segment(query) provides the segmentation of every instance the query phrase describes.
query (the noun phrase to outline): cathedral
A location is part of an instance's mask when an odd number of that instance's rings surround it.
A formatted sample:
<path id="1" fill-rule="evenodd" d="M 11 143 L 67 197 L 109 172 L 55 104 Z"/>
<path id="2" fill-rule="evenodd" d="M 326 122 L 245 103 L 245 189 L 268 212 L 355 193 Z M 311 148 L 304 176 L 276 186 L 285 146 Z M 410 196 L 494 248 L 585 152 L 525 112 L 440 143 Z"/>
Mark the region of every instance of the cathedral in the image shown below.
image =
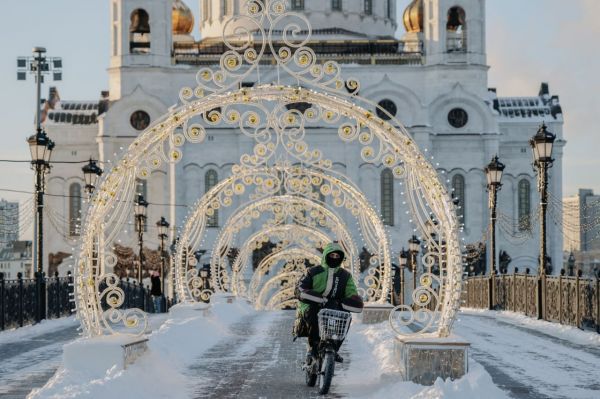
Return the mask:
<path id="1" fill-rule="evenodd" d="M 486 0 L 413 0 L 398 20 L 395 0 L 288 0 L 287 9 L 306 17 L 313 27 L 309 45 L 320 59 L 338 61 L 344 73 L 360 80 L 360 95 L 373 101 L 389 114 L 374 110 L 383 120 L 393 115 L 404 125 L 424 153 L 429 156 L 458 203 L 456 209 L 463 226 L 461 234 L 466 254 L 473 249 L 485 260 L 483 248 L 488 239 L 489 211 L 484 168 L 496 154 L 506 166 L 498 199 L 497 255 L 508 270 L 537 270 L 539 249 L 539 223 L 535 223 L 539 197 L 529 142 L 543 122 L 557 137 L 554 147 L 554 166 L 550 169 L 549 188 L 551 197 L 562 199 L 563 116 L 558 96 L 551 94 L 548 83 L 541 83 L 539 92 L 527 97 L 504 97 L 501 88 L 489 88 L 486 54 Z M 104 0 L 110 3 L 110 44 L 109 88 L 91 101 L 61 100 L 58 89 L 52 88 L 44 108 L 44 127 L 56 144 L 52 160 L 65 161 L 98 160 L 104 169 L 109 169 L 134 139 L 179 100 L 179 89 L 194 82 L 199 68 L 218 64 L 221 55 L 228 49 L 224 42 L 234 35 L 229 22 L 247 6 L 247 0 L 200 0 L 200 15 L 194 16 L 183 0 Z M 208 190 L 230 174 L 242 155 L 252 151 L 251 143 L 230 126 L 208 128 L 205 146 L 183 148 L 184 159 L 176 165 L 174 182 L 159 168 L 137 182 L 139 191 L 150 204 L 143 244 L 152 252 L 160 245 L 154 223 L 164 217 L 170 221 L 173 238 L 188 209 Z M 337 131 L 327 126 L 314 126 L 307 134 L 317 136 L 334 168 L 356 184 L 379 213 L 388 230 L 394 258 L 413 234 L 405 203 L 389 169 L 365 162 L 337 142 Z M 71 265 L 88 203 L 82 171 L 73 164 L 55 164 L 47 181 L 44 247 L 50 259 L 50 273 Z M 558 223 L 548 222 L 548 252 L 556 273 L 562 265 L 562 235 Z M 279 80 L 279 72 L 265 55 L 258 72 L 239 85 L 249 87 Z M 121 232 L 117 252 L 129 260 L 138 249 L 133 213 L 127 229 Z M 210 217 L 207 240 L 215 240 L 232 210 L 224 209 Z M 396 38 L 399 22 L 406 32 Z M 190 34 L 199 28 L 200 41 Z M 281 83 L 298 84 L 284 76 Z"/>

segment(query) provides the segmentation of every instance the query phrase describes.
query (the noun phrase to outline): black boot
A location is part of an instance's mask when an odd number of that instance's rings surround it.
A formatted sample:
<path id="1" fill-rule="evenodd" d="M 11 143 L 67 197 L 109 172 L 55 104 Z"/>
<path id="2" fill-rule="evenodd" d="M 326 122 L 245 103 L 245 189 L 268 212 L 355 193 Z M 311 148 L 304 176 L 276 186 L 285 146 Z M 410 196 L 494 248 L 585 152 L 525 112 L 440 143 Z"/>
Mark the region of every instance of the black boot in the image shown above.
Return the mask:
<path id="1" fill-rule="evenodd" d="M 337 353 L 335 355 L 335 362 L 342 363 L 343 363 L 344 359 Z"/>

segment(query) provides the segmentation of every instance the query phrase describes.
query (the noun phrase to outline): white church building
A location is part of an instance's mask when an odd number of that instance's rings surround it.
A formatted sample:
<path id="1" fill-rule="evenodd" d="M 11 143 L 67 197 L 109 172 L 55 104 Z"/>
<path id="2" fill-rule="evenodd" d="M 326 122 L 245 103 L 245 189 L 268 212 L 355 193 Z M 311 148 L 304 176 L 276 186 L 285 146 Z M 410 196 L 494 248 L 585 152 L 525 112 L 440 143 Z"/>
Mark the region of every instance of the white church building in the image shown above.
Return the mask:
<path id="1" fill-rule="evenodd" d="M 502 97 L 502 88 L 489 88 L 486 52 L 486 0 L 414 0 L 403 13 L 403 21 L 396 21 L 395 0 L 289 0 L 287 7 L 309 18 L 314 33 L 310 45 L 318 56 L 341 63 L 343 73 L 360 79 L 360 95 L 373 101 L 400 120 L 424 152 L 428 154 L 459 202 L 458 212 L 464 222 L 464 245 L 487 241 L 489 214 L 484 168 L 496 154 L 506 166 L 498 199 L 499 223 L 496 248 L 511 256 L 510 271 L 514 268 L 537 270 L 539 247 L 539 223 L 530 223 L 538 209 L 539 198 L 529 142 L 543 121 L 557 137 L 554 148 L 555 163 L 550 170 L 549 187 L 552 197 L 562 199 L 563 118 L 557 95 L 553 96 L 544 82 L 530 97 Z M 45 130 L 56 143 L 52 159 L 63 161 L 98 159 L 105 170 L 144 129 L 179 101 L 179 88 L 193 83 L 199 67 L 217 64 L 225 48 L 221 35 L 228 20 L 242 9 L 245 0 L 200 0 L 200 15 L 195 16 L 181 0 L 107 0 L 110 4 L 111 47 L 108 90 L 90 101 L 60 100 L 57 90 L 52 90 L 45 109 Z M 232 166 L 252 147 L 247 138 L 226 126 L 210 128 L 205 145 L 185 148 L 183 160 L 176 165 L 176 181 L 171 184 L 165 170 L 155 170 L 146 181 L 139 181 L 139 189 L 149 203 L 146 244 L 151 250 L 158 247 L 158 237 L 152 226 L 164 215 L 174 227 L 182 223 L 189 207 L 219 180 L 230 175 Z M 380 213 L 389 231 L 394 259 L 413 233 L 398 186 L 393 184 L 390 170 L 366 163 L 338 143 L 337 130 L 323 127 L 321 143 L 336 168 L 356 184 Z M 47 192 L 58 196 L 47 196 L 45 250 L 55 266 L 71 263 L 80 231 L 79 216 L 85 213 L 85 186 L 80 166 L 56 163 L 48 177 Z M 562 236 L 559 226 L 548 221 L 548 252 L 556 273 L 562 266 Z M 257 77 L 242 84 L 248 86 L 277 80 L 277 71 L 265 61 Z M 121 234 L 120 244 L 137 252 L 137 237 L 131 216 L 130 232 Z M 214 238 L 231 210 L 223 209 L 213 220 L 208 233 Z M 407 32 L 395 38 L 399 22 Z M 190 34 L 199 28 L 201 40 L 197 41 Z M 173 212 L 167 204 L 174 202 L 178 205 Z"/>

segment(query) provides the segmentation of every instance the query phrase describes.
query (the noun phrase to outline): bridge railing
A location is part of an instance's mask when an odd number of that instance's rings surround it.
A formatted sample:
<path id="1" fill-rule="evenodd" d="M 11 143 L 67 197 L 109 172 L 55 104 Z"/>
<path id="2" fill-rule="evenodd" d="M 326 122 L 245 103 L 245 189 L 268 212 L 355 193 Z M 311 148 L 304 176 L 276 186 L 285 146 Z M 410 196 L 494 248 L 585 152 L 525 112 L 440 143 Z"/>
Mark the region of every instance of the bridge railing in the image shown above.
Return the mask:
<path id="1" fill-rule="evenodd" d="M 594 329 L 600 334 L 600 278 L 583 278 L 579 276 L 541 276 L 524 273 L 515 273 L 490 276 L 473 276 L 465 279 L 463 287 L 463 307 L 513 311 L 532 317 L 584 329 Z"/>
<path id="2" fill-rule="evenodd" d="M 24 279 L 21 273 L 17 274 L 17 279 L 6 279 L 4 274 L 0 272 L 0 331 L 37 323 L 43 319 L 51 319 L 69 316 L 75 309 L 73 291 L 73 278 L 69 271 L 66 277 L 59 277 L 57 272 L 53 277 L 37 277 L 30 279 Z M 119 282 L 119 287 L 124 291 L 124 302 L 121 308 L 139 308 L 149 313 L 157 312 L 149 288 L 126 279 Z M 173 304 L 173 300 L 161 296 L 161 310 L 166 312 Z M 104 289 L 101 284 L 100 290 Z M 102 305 L 107 308 L 106 304 Z"/>

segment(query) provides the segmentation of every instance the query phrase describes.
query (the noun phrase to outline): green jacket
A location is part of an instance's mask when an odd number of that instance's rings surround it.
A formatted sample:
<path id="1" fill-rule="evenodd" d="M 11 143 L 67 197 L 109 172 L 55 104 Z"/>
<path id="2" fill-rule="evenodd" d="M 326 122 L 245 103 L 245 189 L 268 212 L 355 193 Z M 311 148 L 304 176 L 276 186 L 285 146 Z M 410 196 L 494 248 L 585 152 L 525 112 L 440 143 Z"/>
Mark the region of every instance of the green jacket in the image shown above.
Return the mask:
<path id="1" fill-rule="evenodd" d="M 336 299 L 340 302 L 342 309 L 349 311 L 358 313 L 362 312 L 363 302 L 359 295 L 354 281 L 351 274 L 346 270 L 341 267 L 332 268 L 327 265 L 326 258 L 329 253 L 336 251 L 343 252 L 342 247 L 336 243 L 329 243 L 324 249 L 321 264 L 322 265 L 310 268 L 300 282 L 298 288 L 298 302 L 297 313 L 303 314 L 313 305 L 324 304 L 330 299 Z"/>

